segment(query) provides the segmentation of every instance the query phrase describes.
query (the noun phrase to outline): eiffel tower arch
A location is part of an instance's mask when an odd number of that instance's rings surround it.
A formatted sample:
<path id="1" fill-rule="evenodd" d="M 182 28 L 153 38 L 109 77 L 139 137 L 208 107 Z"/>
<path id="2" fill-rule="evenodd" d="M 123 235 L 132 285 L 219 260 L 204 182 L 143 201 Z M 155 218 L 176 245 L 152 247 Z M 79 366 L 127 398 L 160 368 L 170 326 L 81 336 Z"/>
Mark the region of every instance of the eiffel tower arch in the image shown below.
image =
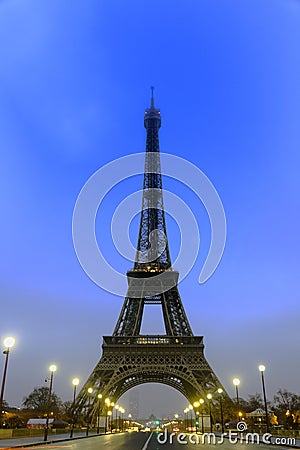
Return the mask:
<path id="1" fill-rule="evenodd" d="M 194 336 L 183 306 L 177 285 L 179 273 L 172 268 L 167 235 L 163 198 L 162 178 L 160 167 L 159 132 L 161 125 L 160 110 L 155 107 L 152 89 L 151 106 L 145 111 L 144 124 L 147 132 L 142 206 L 137 248 L 135 261 L 133 269 L 127 272 L 128 290 L 116 325 L 112 336 L 103 336 L 102 354 L 101 358 L 82 388 L 76 400 L 76 410 L 82 410 L 90 405 L 90 412 L 93 416 L 105 411 L 104 399 L 108 398 L 115 403 L 127 390 L 144 383 L 161 383 L 172 387 L 183 394 L 191 404 L 202 398 L 207 402 L 207 394 L 216 392 L 218 388 L 222 388 L 224 397 L 229 399 L 228 395 L 204 356 L 203 336 Z M 141 328 L 144 305 L 161 305 L 165 331 L 165 335 L 141 335 Z M 93 388 L 93 393 L 89 395 L 88 388 Z"/>

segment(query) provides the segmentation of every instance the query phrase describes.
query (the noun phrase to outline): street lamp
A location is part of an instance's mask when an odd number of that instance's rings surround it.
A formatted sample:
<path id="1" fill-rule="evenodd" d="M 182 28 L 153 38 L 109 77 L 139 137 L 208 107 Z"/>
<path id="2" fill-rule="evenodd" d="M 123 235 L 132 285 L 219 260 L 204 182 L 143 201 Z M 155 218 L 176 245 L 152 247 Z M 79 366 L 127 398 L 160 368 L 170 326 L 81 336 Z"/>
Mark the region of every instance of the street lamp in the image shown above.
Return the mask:
<path id="1" fill-rule="evenodd" d="M 90 407 L 91 399 L 91 395 L 93 391 L 93 389 L 94 388 L 90 387 L 87 389 L 88 395 L 88 411 L 87 424 L 86 431 L 86 435 L 87 437 L 89 433 L 90 419 Z"/>
<path id="2" fill-rule="evenodd" d="M 120 407 L 117 403 L 115 406 L 116 412 L 116 418 L 117 430 L 118 428 L 120 432 L 120 415 L 119 417 L 118 412 Z"/>
<path id="3" fill-rule="evenodd" d="M 239 396 L 238 387 L 240 384 L 240 379 L 238 378 L 234 378 L 233 381 L 233 385 L 235 386 L 236 390 L 236 395 L 237 407 L 237 411 L 238 421 L 240 418 L 240 414 L 238 413 L 240 413 L 239 409 L 240 411 Z"/>
<path id="4" fill-rule="evenodd" d="M 80 381 L 78 378 L 74 378 L 72 381 L 73 387 L 74 385 L 73 396 L 72 413 L 72 421 L 70 434 L 70 438 L 74 437 L 73 436 L 74 425 L 75 419 L 75 408 L 76 396 L 76 392 L 77 386 L 78 386 Z"/>
<path id="5" fill-rule="evenodd" d="M 100 392 L 97 396 L 99 402 L 98 417 L 97 432 L 98 435 L 100 432 L 100 419 L 101 407 L 101 403 L 102 395 Z"/>
<path id="6" fill-rule="evenodd" d="M 200 405 L 200 402 L 199 401 L 195 401 L 193 404 L 193 405 L 195 409 L 196 420 L 195 423 L 196 431 L 196 435 L 198 432 L 198 420 L 197 416 L 199 413 L 198 409 Z"/>
<path id="7" fill-rule="evenodd" d="M 112 429 L 111 422 L 112 411 L 110 409 L 107 414 L 109 418 L 109 428 L 111 433 L 112 433 Z"/>
<path id="8" fill-rule="evenodd" d="M 199 401 L 199 402 L 201 406 L 201 419 L 202 435 L 204 432 L 204 422 L 203 409 L 204 399 L 200 398 Z"/>
<path id="9" fill-rule="evenodd" d="M 123 430 L 122 414 L 123 410 L 122 406 L 119 406 L 119 424 L 120 432 L 124 431 Z"/>
<path id="10" fill-rule="evenodd" d="M 224 424 L 223 411 L 223 407 L 222 396 L 223 390 L 222 388 L 218 388 L 217 391 L 219 394 L 220 407 L 221 419 L 221 425 L 222 433 L 224 433 Z"/>
<path id="11" fill-rule="evenodd" d="M 48 399 L 47 403 L 46 420 L 45 430 L 44 437 L 44 441 L 47 441 L 48 435 L 49 422 L 49 418 L 51 402 L 51 396 L 53 384 L 53 379 L 54 373 L 57 369 L 57 366 L 53 364 L 54 365 L 50 365 L 49 369 L 50 373 L 50 382 Z"/>
<path id="12" fill-rule="evenodd" d="M 192 413 L 193 407 L 190 403 L 188 407 L 188 408 L 190 412 L 190 422 L 191 432 L 192 430 Z"/>
<path id="13" fill-rule="evenodd" d="M 210 423 L 210 431 L 212 434 L 212 415 L 211 406 L 212 394 L 208 393 L 210 394 L 207 394 L 207 398 L 209 401 L 209 407 Z"/>
<path id="14" fill-rule="evenodd" d="M 112 413 L 111 420 L 111 431 L 112 433 L 112 429 L 114 418 L 114 413 L 113 415 L 114 411 L 115 402 L 114 404 L 114 402 L 110 402 L 112 403 L 110 404 Z"/>
<path id="15" fill-rule="evenodd" d="M 264 373 L 265 369 L 266 369 L 264 365 L 259 365 L 259 367 L 258 368 L 261 373 L 262 383 L 263 393 L 265 409 L 265 413 L 266 425 L 267 433 L 270 433 L 269 420 L 268 414 L 267 401 L 265 388 Z"/>
<path id="16" fill-rule="evenodd" d="M 184 422 L 185 420 L 185 427 L 183 428 L 187 429 L 188 425 L 188 418 L 187 414 L 189 411 L 188 407 L 187 409 L 186 407 L 184 410 L 185 417 Z"/>
<path id="17" fill-rule="evenodd" d="M 16 340 L 12 337 L 6 337 L 4 340 L 4 346 L 7 348 L 2 353 L 6 355 L 3 375 L 1 388 L 0 401 L 0 428 L 2 428 L 2 413 L 3 401 L 5 386 L 7 372 L 8 362 L 10 350 L 14 345 Z"/>
<path id="18" fill-rule="evenodd" d="M 121 415 L 122 419 L 122 424 L 121 428 L 123 433 L 124 429 L 124 416 L 125 410 L 123 407 L 121 409 L 120 407 L 120 411 L 122 416 Z"/>
<path id="19" fill-rule="evenodd" d="M 119 414 L 121 425 L 120 423 L 120 428 L 121 432 L 125 431 L 123 430 L 124 426 L 124 418 L 123 413 L 124 415 L 125 409 L 123 407 L 119 406 L 119 412 L 120 416 Z"/>
<path id="20" fill-rule="evenodd" d="M 110 403 L 111 403 L 109 398 L 108 397 L 106 398 L 105 399 L 106 412 L 105 417 L 105 435 L 107 431 L 108 417 L 108 409 L 110 405 Z"/>

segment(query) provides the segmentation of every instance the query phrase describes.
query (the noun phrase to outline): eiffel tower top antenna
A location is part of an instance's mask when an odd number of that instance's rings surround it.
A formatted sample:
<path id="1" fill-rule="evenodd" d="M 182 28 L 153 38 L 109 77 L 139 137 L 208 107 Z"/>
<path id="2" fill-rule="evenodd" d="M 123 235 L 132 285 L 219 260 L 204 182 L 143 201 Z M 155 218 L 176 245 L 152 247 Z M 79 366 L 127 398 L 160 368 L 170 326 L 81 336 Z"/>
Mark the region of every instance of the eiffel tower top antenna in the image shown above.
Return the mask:
<path id="1" fill-rule="evenodd" d="M 151 109 L 154 109 L 154 86 L 151 86 L 152 95 L 151 98 Z"/>

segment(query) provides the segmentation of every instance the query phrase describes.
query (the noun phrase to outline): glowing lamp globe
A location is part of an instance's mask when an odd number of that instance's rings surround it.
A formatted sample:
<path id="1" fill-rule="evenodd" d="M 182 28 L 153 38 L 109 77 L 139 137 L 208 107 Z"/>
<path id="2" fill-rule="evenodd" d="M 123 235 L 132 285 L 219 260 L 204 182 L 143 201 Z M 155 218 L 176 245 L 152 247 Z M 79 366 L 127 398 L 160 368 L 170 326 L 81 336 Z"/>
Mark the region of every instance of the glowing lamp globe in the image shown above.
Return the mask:
<path id="1" fill-rule="evenodd" d="M 6 337 L 4 340 L 4 346 L 8 348 L 9 348 L 13 347 L 15 343 L 15 339 L 14 338 L 10 336 L 11 337 Z"/>

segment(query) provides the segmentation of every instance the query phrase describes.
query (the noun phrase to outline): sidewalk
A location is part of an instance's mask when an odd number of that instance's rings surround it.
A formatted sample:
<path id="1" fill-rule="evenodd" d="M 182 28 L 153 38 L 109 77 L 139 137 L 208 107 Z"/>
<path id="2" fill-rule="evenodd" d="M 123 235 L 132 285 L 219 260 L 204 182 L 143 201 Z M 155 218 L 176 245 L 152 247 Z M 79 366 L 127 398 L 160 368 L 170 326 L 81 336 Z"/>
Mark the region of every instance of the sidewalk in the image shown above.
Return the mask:
<path id="1" fill-rule="evenodd" d="M 27 437 L 0 439 L 0 449 L 14 448 L 23 447 L 28 447 L 43 444 L 47 445 L 47 444 L 54 442 L 66 441 L 70 441 L 76 439 L 81 439 L 86 438 L 85 431 L 81 433 L 77 433 L 72 437 L 74 438 L 70 439 L 70 433 L 51 435 L 48 436 L 48 441 L 44 443 L 43 436 L 37 436 Z M 93 437 L 102 435 L 104 433 L 98 434 L 92 431 L 89 433 L 89 437 Z"/>

